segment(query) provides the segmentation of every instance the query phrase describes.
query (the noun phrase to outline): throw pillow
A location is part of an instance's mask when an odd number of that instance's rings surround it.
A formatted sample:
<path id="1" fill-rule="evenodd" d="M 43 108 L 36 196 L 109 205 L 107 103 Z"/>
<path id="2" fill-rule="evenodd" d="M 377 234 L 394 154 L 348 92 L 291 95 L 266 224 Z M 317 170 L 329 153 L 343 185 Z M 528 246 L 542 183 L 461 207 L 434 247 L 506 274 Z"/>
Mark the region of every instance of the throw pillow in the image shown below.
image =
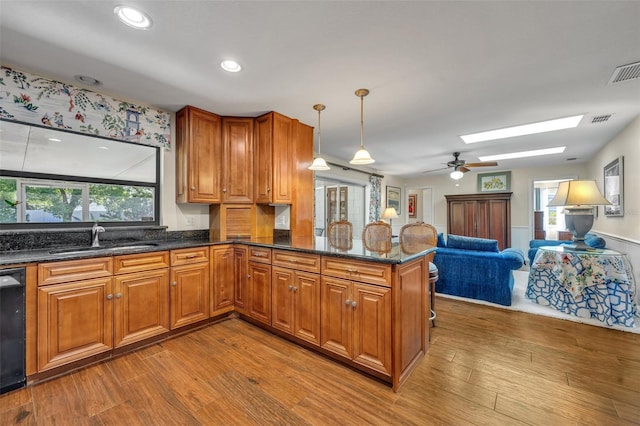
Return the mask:
<path id="1" fill-rule="evenodd" d="M 498 240 L 455 235 L 449 234 L 447 241 L 447 248 L 452 248 L 469 250 L 482 251 L 499 252 L 498 244 Z"/>

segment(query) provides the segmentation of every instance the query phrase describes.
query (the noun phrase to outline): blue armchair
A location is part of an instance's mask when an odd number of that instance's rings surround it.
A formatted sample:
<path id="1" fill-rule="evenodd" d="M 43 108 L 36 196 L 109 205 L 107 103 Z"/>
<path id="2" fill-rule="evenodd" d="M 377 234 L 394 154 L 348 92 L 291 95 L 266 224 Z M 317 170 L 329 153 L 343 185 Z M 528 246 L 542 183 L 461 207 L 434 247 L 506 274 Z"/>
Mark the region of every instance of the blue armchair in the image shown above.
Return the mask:
<path id="1" fill-rule="evenodd" d="M 567 245 L 572 244 L 572 241 L 560 240 L 541 240 L 537 239 L 535 240 L 531 240 L 529 244 L 528 259 L 529 257 L 529 265 L 533 264 L 538 247 L 545 246 L 550 246 Z M 596 235 L 592 233 L 587 233 L 585 236 L 585 243 L 592 248 L 601 249 L 606 247 L 606 242 L 603 238 Z"/>
<path id="2" fill-rule="evenodd" d="M 519 249 L 509 248 L 499 251 L 497 240 L 485 239 L 453 235 L 449 235 L 446 244 L 442 235 L 438 236 L 438 246 L 433 262 L 437 266 L 439 278 L 436 284 L 436 292 L 474 299 L 483 300 L 503 305 L 510 306 L 514 281 L 512 271 L 521 268 L 525 261 L 523 253 Z"/>

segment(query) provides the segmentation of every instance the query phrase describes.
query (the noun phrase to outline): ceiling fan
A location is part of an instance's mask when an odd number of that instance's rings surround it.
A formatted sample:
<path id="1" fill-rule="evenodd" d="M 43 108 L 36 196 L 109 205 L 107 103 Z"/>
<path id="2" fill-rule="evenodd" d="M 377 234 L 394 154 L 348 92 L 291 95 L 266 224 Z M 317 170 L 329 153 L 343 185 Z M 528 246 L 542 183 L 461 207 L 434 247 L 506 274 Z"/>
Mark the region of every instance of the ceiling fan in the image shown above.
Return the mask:
<path id="1" fill-rule="evenodd" d="M 470 168 L 479 167 L 496 166 L 499 164 L 494 161 L 482 162 L 472 163 L 468 163 L 464 160 L 459 159 L 460 152 L 453 152 L 454 160 L 450 161 L 446 163 L 447 167 L 431 170 L 425 172 L 423 173 L 428 173 L 436 171 L 443 170 L 449 168 L 454 168 L 454 171 L 458 171 L 464 173 L 470 171 Z"/>

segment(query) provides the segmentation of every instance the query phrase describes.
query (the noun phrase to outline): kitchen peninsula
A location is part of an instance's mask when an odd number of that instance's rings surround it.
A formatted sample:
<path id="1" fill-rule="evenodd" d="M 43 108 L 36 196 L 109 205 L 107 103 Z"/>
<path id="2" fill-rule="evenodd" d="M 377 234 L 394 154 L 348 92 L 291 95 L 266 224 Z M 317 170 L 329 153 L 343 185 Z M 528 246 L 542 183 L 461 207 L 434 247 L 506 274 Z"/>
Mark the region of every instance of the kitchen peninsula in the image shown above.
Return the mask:
<path id="1" fill-rule="evenodd" d="M 319 352 L 399 388 L 428 349 L 429 324 L 428 267 L 435 250 L 433 246 L 415 254 L 402 253 L 399 244 L 394 244 L 389 252 L 370 252 L 357 239 L 347 251 L 332 247 L 324 237 L 297 238 L 286 244 L 274 243 L 271 238 L 219 241 L 147 241 L 137 246 L 129 243 L 121 249 L 118 244 L 96 250 L 50 249 L 5 251 L 0 259 L 0 267 L 25 266 L 27 271 L 27 374 L 31 383 L 165 339 L 194 327 L 208 325 L 230 315 L 235 315 L 303 346 Z"/>

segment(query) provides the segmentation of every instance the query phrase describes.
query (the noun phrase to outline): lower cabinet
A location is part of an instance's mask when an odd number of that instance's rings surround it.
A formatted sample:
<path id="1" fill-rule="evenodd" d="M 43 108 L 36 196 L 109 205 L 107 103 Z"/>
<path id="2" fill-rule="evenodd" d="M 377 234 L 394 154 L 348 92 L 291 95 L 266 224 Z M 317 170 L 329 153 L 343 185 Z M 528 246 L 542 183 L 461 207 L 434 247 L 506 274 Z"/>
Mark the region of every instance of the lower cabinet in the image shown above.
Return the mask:
<path id="1" fill-rule="evenodd" d="M 114 277 L 114 347 L 120 347 L 155 336 L 165 333 L 169 331 L 169 270 L 167 268 L 158 270 L 120 275 Z"/>
<path id="2" fill-rule="evenodd" d="M 247 246 L 234 246 L 233 258 L 235 283 L 234 284 L 234 309 L 242 314 L 246 313 L 246 301 L 248 273 L 247 272 Z"/>
<path id="3" fill-rule="evenodd" d="M 37 300 L 38 308 L 38 331 L 37 346 L 38 372 L 44 371 L 111 350 L 113 346 L 113 278 L 108 277 L 86 280 L 81 280 L 71 283 L 50 285 L 39 287 Z"/>
<path id="4" fill-rule="evenodd" d="M 320 275 L 276 266 L 272 266 L 272 326 L 316 345 L 320 345 Z"/>
<path id="5" fill-rule="evenodd" d="M 209 251 L 210 247 L 196 247 L 187 249 L 171 250 L 171 279 L 170 302 L 170 326 L 172 330 L 207 319 L 210 314 Z"/>
<path id="6" fill-rule="evenodd" d="M 264 263 L 249 261 L 248 266 L 247 289 L 246 314 L 252 318 L 271 326 L 271 265 Z"/>
<path id="7" fill-rule="evenodd" d="M 391 289 L 386 287 L 370 285 L 337 278 L 323 276 L 321 284 L 321 297 L 322 301 L 321 310 L 321 347 L 357 363 L 387 375 L 391 375 L 392 371 L 391 308 Z"/>
<path id="8" fill-rule="evenodd" d="M 234 299 L 235 295 L 234 291 L 235 283 L 235 259 L 234 248 L 231 244 L 221 246 L 212 246 L 211 251 L 211 273 L 212 281 L 210 303 L 210 315 L 213 316 L 229 312 L 234 309 Z"/>

